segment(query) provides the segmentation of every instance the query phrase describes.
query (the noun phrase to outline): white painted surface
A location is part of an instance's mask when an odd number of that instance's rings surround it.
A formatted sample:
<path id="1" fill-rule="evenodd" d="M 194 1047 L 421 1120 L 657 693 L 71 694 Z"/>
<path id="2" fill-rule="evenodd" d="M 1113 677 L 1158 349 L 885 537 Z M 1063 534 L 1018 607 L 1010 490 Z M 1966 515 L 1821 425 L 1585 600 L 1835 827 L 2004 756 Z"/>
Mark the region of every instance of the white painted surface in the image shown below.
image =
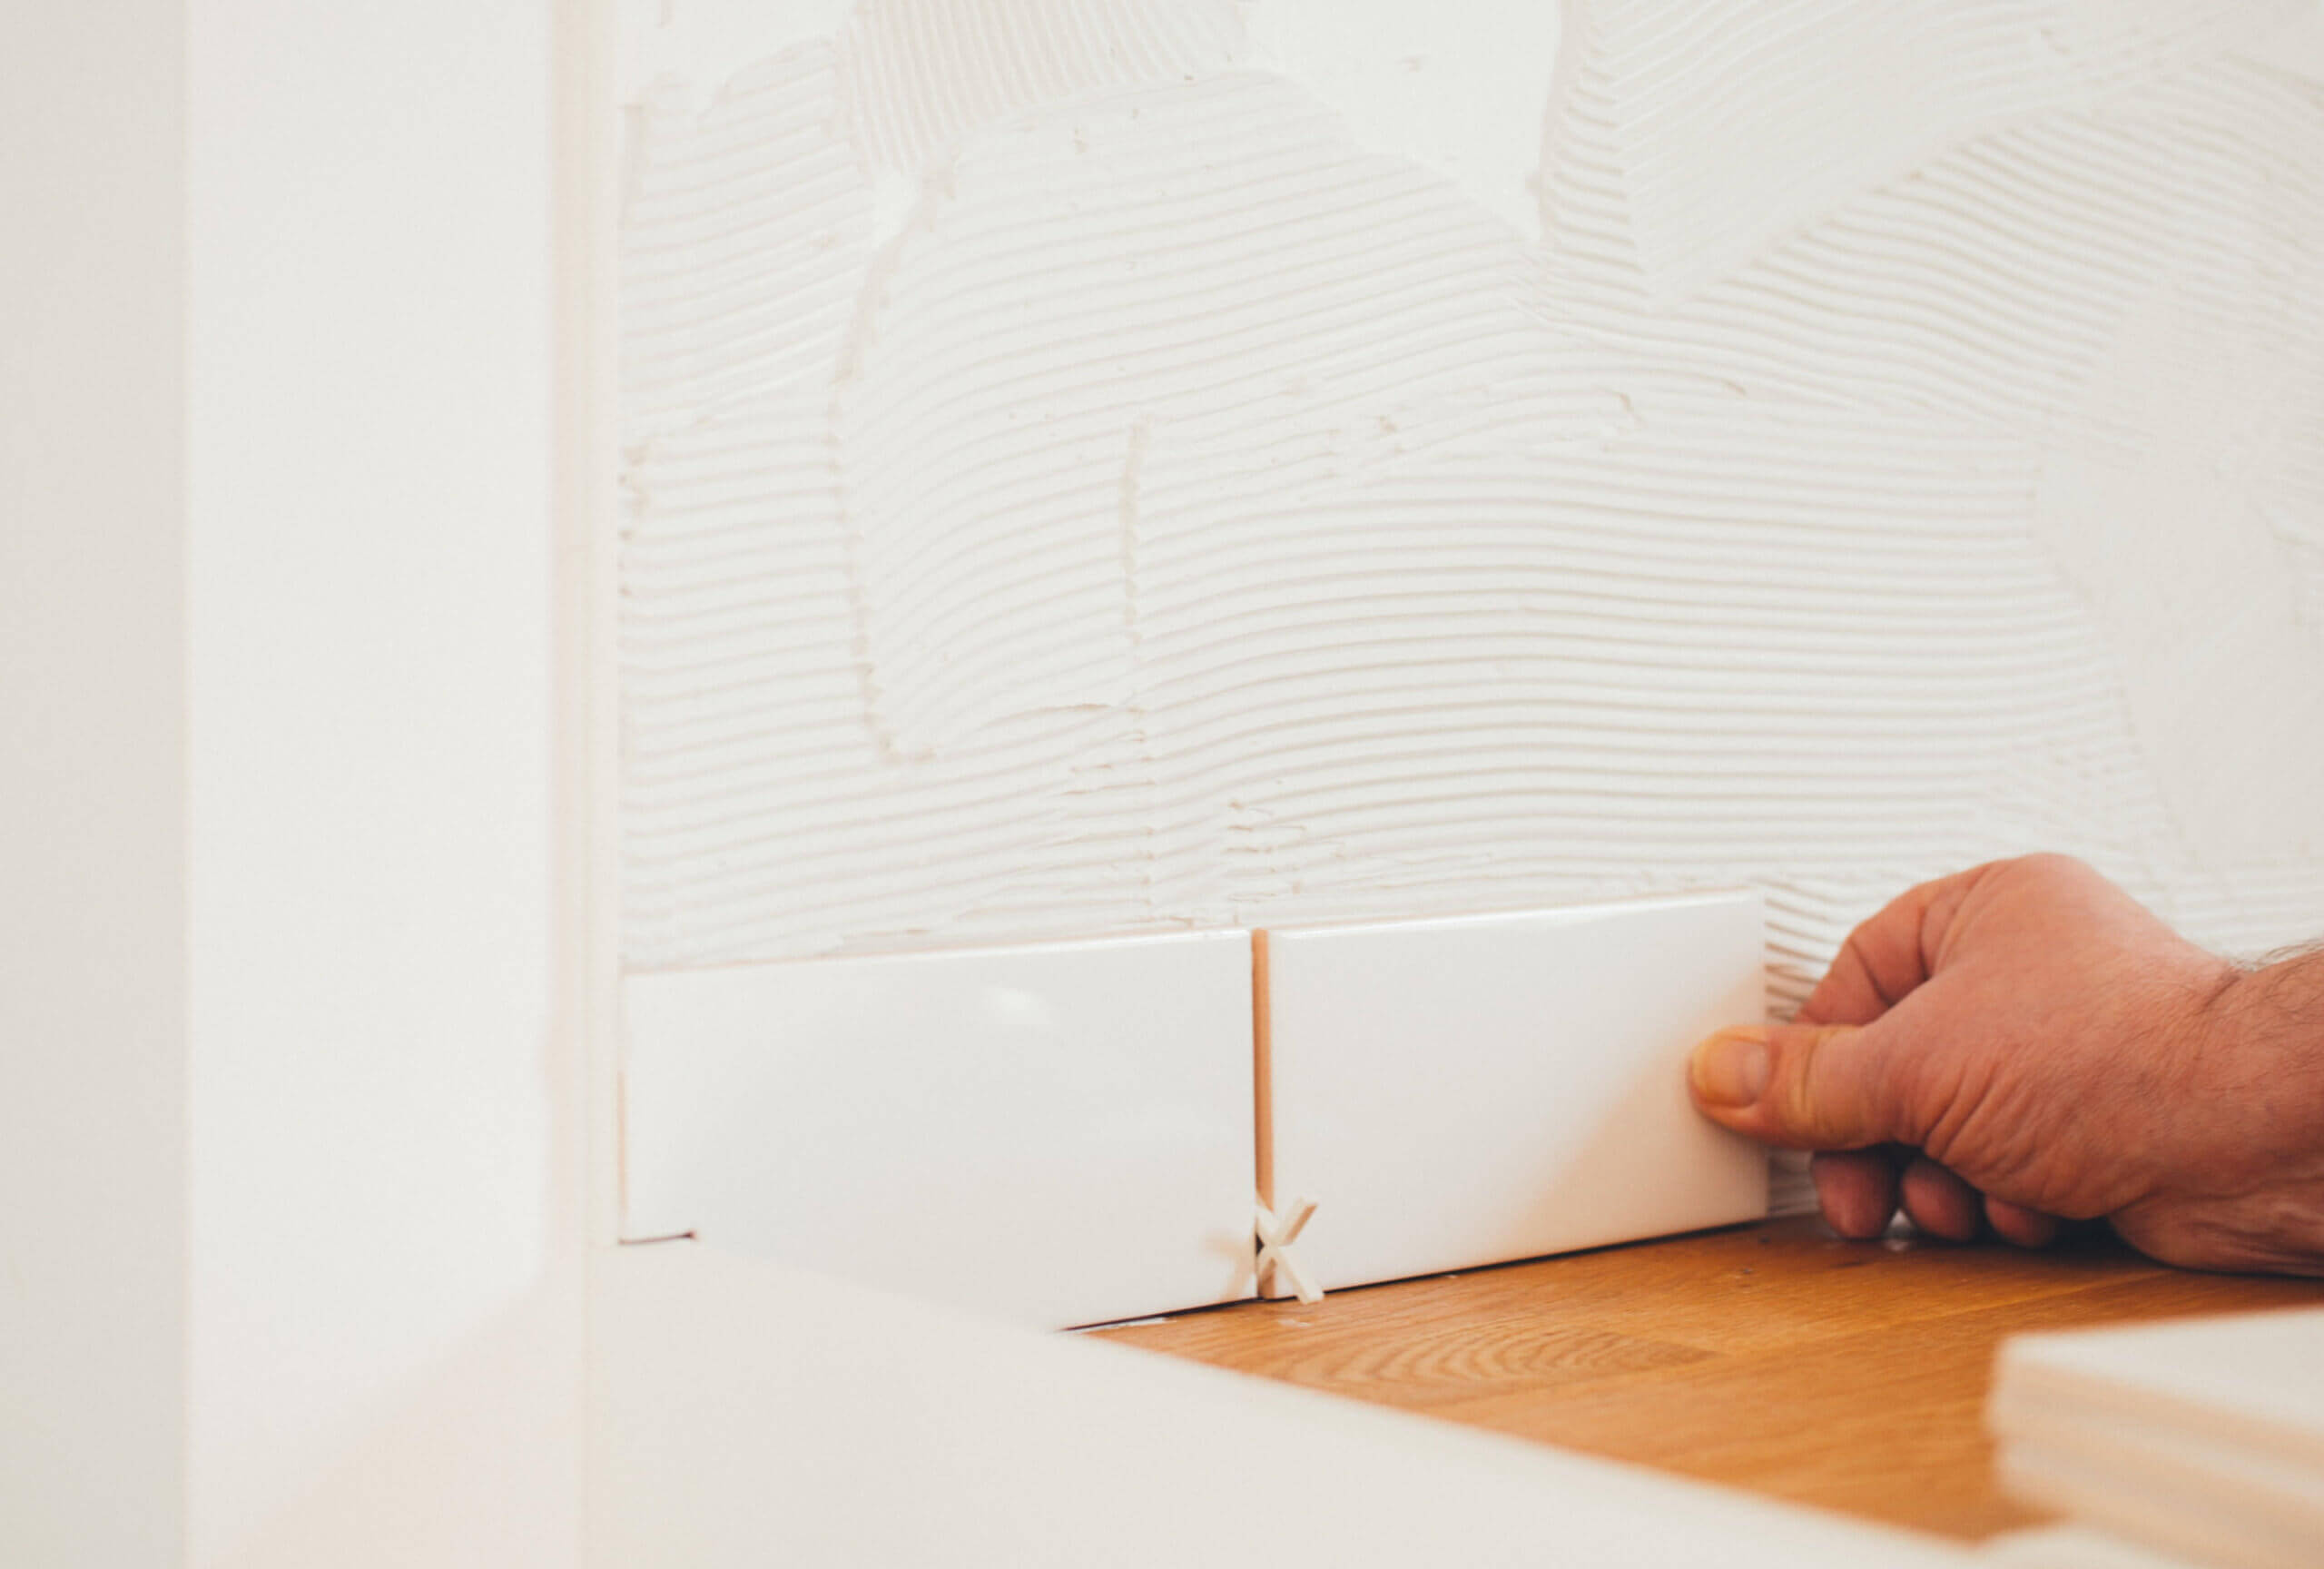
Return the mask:
<path id="1" fill-rule="evenodd" d="M 2159 1548 L 2249 1569 L 2282 1569 L 2312 1563 L 2324 1541 L 2324 1309 L 2299 1309 L 2082 1331 L 2014 1337 L 2001 1348 L 1987 1420 L 1998 1441 L 1996 1474 L 2014 1493 Z"/>
<path id="2" fill-rule="evenodd" d="M 1987 1539 L 1981 1560 L 1997 1569 L 2201 1569 L 2199 1561 L 2161 1552 L 2083 1525 L 2067 1525 L 2029 1528 Z"/>
<path id="3" fill-rule="evenodd" d="M 549 1041 L 548 14 L 421 5 L 389 15 L 254 3 L 19 8 L 0 24 L 0 94 L 14 129 L 0 161 L 10 239 L 0 253 L 0 721 L 14 751 L 0 800 L 0 1017 L 12 1087 L 0 1111 L 0 1171 L 17 1198 L 0 1268 L 0 1558 L 43 1565 L 572 1564 L 580 1553 L 582 1300 L 577 1265 L 577 1063 Z"/>
<path id="4" fill-rule="evenodd" d="M 0 11 L 0 1168 L 8 1212 L 0 1225 L 0 1559 L 13 1564 L 175 1569 L 185 1561 L 186 1040 L 184 605 L 184 23 L 175 0 L 97 0 Z"/>
<path id="5" fill-rule="evenodd" d="M 1248 934 L 1236 933 L 718 969 L 631 978 L 625 985 L 625 1157 L 630 1237 L 693 1232 L 706 1243 L 1053 1328 L 1240 1298 L 1252 1294 L 1253 1111 L 1251 958 Z"/>
<path id="6" fill-rule="evenodd" d="M 281 1564 L 568 1565 L 579 1555 L 578 1060 L 550 1031 L 551 54 L 548 7 L 426 3 L 387 9 L 223 0 L 193 8 L 190 34 L 190 626 L 192 1087 L 192 1561 L 204 1569 Z"/>
<path id="7" fill-rule="evenodd" d="M 1385 1569 L 1428 1564 L 1834 1569 L 1919 1569 L 1975 1561 L 1956 1545 L 1078 1337 L 1034 1336 L 683 1243 L 623 1249 L 600 1276 L 595 1436 L 607 1491 L 602 1542 L 609 1562 L 709 1569 L 779 1563 L 1021 1569 L 1310 1564 Z"/>
<path id="8" fill-rule="evenodd" d="M 2324 931 L 2323 785 L 2324 426 L 2324 97 L 2272 59 L 2270 2 L 2006 0 L 1972 6 L 1756 0 L 1699 25 L 1689 6 L 1606 0 L 1513 15 L 1502 5 L 1157 6 L 1108 0 L 979 8 L 975 27 L 914 26 L 897 0 L 744 32 L 740 0 L 654 0 L 633 7 L 662 64 L 632 125 L 625 331 L 625 954 L 638 970 L 1112 932 L 1394 918 L 1734 884 L 1763 891 L 1777 1010 L 1799 998 L 1850 925 L 1916 878 L 2037 846 L 2082 853 L 2208 942 L 2254 950 Z"/>
<path id="9" fill-rule="evenodd" d="M 2159 1456 L 2142 1438 L 2103 1438 L 2093 1443 L 2079 1435 L 2074 1442 L 2053 1444 L 2039 1438 L 2007 1438 L 1995 1448 L 1995 1470 L 2009 1493 L 2029 1504 L 2166 1554 L 2218 1569 L 2311 1569 L 2324 1534 L 2324 1512 L 2312 1497 L 2302 1498 L 2269 1485 L 2274 1477 L 2253 1478 L 2248 1457 L 2235 1455 Z"/>
<path id="10" fill-rule="evenodd" d="M 1268 932 L 1275 1199 L 1313 1198 L 1319 1207 L 1298 1243 L 1302 1262 L 1325 1289 L 1520 1258 L 1758 1218 L 1767 1209 L 1767 1165 L 1756 1147 L 1709 1125 L 1689 1106 L 1682 1070 L 1688 1050 L 1711 1030 L 1762 1017 L 1761 914 L 1755 894 L 1728 895 L 1457 919 Z"/>
<path id="11" fill-rule="evenodd" d="M 2313 1465 L 2324 1482 L 2324 1309 L 2295 1309 L 2081 1331 L 2014 1336 L 2004 1346 L 1996 1375 L 1998 1390 L 2034 1406 L 2050 1400 L 2072 1400 L 2077 1410 L 2109 1411 L 2269 1451 Z M 2012 1414 L 1996 1406 L 1997 1423 Z"/>

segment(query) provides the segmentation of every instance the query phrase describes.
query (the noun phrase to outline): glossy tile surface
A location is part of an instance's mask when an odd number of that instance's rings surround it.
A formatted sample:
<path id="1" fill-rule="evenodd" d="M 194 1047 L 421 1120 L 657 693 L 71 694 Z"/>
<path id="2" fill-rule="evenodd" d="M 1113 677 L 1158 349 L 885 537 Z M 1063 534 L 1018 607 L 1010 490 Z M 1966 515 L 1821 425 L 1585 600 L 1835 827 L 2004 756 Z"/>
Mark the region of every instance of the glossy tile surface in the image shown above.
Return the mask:
<path id="1" fill-rule="evenodd" d="M 1274 1189 L 1281 1201 L 1312 1197 L 1320 1206 L 1298 1245 L 1303 1262 L 1326 1289 L 1513 1259 L 1753 1219 L 1766 1209 L 1766 1157 L 1757 1149 L 1702 1121 L 1688 1102 L 1682 1063 L 1695 1041 L 1721 1025 L 1758 1021 L 1763 1012 L 1761 913 L 1756 894 L 1725 893 L 1533 913 L 1268 932 Z"/>
<path id="2" fill-rule="evenodd" d="M 625 1233 L 635 1238 L 692 1231 L 706 1243 L 1047 1327 L 1123 1317 L 1250 1296 L 1253 1167 L 1250 956 L 1248 933 L 1228 933 L 737 967 L 635 976 L 626 982 Z"/>

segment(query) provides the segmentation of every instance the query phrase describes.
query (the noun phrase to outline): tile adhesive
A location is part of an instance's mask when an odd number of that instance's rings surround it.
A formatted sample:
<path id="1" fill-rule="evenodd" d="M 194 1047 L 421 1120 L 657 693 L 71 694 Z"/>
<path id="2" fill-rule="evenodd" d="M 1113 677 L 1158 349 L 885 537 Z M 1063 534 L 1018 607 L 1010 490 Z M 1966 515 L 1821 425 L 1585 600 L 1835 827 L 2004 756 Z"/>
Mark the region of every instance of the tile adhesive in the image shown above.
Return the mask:
<path id="1" fill-rule="evenodd" d="M 2324 934 L 2324 96 L 2279 43 L 2306 7 L 2189 0 L 1823 0 L 1368 5 L 1281 0 L 879 0 L 752 27 L 736 0 L 656 0 L 630 17 L 621 261 L 624 934 L 634 970 L 1090 933 L 1452 912 L 1744 883 L 1769 900 L 1774 989 L 1787 1011 L 1852 924 L 1911 881 L 2033 847 L 2081 853 L 2204 941 L 2245 952 Z"/>

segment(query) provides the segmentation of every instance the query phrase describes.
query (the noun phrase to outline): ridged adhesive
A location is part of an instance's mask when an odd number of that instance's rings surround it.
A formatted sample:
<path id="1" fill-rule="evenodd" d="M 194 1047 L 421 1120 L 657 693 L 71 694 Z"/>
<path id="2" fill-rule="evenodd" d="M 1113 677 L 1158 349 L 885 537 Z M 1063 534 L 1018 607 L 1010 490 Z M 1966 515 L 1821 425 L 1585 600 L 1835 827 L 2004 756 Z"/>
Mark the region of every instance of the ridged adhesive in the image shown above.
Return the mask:
<path id="1" fill-rule="evenodd" d="M 1697 25 L 1678 4 L 1571 5 L 1543 81 L 1538 243 L 1440 170 L 1356 136 L 1276 46 L 1255 62 L 1235 6 L 1049 2 L 941 8 L 865 0 L 840 31 L 711 83 L 648 90 L 633 117 L 623 268 L 625 952 L 639 970 L 1065 934 L 1473 910 L 1745 883 L 1768 893 L 1777 989 L 1795 1001 L 1854 922 L 1913 879 L 2034 846 L 2083 853 L 2209 941 L 2254 949 L 2324 932 L 2324 97 L 2261 63 L 2273 5 L 1746 4 Z M 909 199 L 883 220 L 874 191 L 901 177 Z"/>

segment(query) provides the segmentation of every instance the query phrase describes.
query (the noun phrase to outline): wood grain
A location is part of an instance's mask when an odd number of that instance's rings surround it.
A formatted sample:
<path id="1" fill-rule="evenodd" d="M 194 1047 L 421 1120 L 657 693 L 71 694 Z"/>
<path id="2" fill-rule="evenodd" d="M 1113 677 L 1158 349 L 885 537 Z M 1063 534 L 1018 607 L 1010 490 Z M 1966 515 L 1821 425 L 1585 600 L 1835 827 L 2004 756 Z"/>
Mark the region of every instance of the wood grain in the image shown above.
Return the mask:
<path id="1" fill-rule="evenodd" d="M 2109 1239 L 2092 1238 L 2037 1255 L 1997 1245 L 1961 1247 L 1898 1236 L 1875 1243 L 1842 1243 L 1811 1219 L 1800 1219 L 1335 1294 L 1319 1304 L 1246 1303 L 1098 1333 L 1110 1340 L 1948 1535 L 1976 1539 L 2043 1517 L 1995 1491 L 1982 1415 L 1994 1348 L 2011 1332 L 2324 1301 L 2324 1283 L 2186 1273 L 2158 1267 Z"/>

